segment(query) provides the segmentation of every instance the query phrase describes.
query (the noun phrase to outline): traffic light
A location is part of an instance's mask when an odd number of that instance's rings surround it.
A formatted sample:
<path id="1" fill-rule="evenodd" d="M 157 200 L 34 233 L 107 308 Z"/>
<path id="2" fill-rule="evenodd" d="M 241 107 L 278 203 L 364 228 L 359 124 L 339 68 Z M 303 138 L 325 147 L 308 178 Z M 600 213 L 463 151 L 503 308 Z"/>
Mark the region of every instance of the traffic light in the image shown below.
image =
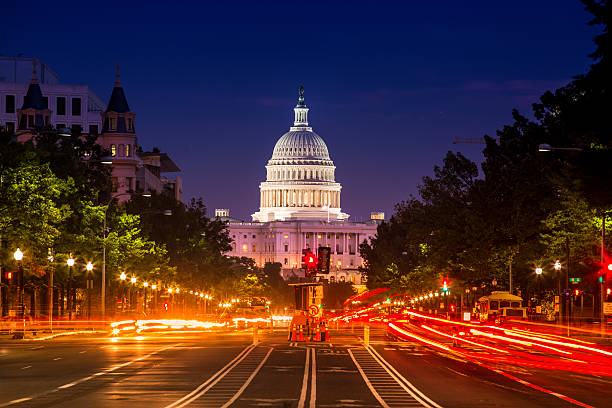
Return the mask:
<path id="1" fill-rule="evenodd" d="M 607 288 L 606 291 L 606 295 L 611 295 L 612 293 L 612 288 Z"/>
<path id="2" fill-rule="evenodd" d="M 453 304 L 450 305 L 450 310 L 451 312 L 455 312 L 455 305 Z"/>
<path id="3" fill-rule="evenodd" d="M 317 257 L 308 249 L 304 249 L 302 252 L 302 268 L 305 272 L 305 277 L 310 277 L 316 275 L 317 265 Z"/>
<path id="4" fill-rule="evenodd" d="M 580 296 L 581 294 L 581 290 L 579 289 L 575 289 L 575 296 Z"/>
<path id="5" fill-rule="evenodd" d="M 446 279 L 444 279 L 443 284 L 442 290 L 446 292 L 447 290 L 448 292 L 448 283 Z"/>
<path id="6" fill-rule="evenodd" d="M 320 246 L 318 249 L 318 253 L 317 272 L 320 273 L 325 274 L 329 273 L 330 269 L 330 261 L 331 247 L 326 247 Z"/>

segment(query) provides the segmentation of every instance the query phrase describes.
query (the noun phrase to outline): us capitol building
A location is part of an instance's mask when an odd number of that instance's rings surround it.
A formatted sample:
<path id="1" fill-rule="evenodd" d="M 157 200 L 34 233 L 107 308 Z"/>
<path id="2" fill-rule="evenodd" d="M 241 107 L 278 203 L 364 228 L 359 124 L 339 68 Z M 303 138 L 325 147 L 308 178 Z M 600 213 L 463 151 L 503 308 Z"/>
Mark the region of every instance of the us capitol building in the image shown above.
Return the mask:
<path id="1" fill-rule="evenodd" d="M 369 222 L 349 222 L 349 215 L 341 211 L 341 184 L 335 181 L 335 167 L 324 140 L 312 130 L 308 122 L 308 109 L 304 103 L 303 89 L 301 86 L 298 103 L 294 109 L 295 115 L 294 125 L 277 141 L 271 158 L 266 165 L 267 178 L 260 185 L 260 208 L 252 216 L 252 222 L 243 222 L 230 218 L 228 209 L 217 209 L 214 215 L 227 221 L 230 236 L 233 240 L 232 249 L 227 255 L 252 257 L 260 267 L 267 262 L 281 262 L 283 278 L 288 278 L 292 275 L 302 276 L 301 263 L 302 250 L 308 248 L 315 252 L 319 246 L 329 246 L 331 250 L 331 270 L 328 276 L 319 275 L 330 281 L 348 281 L 358 284 L 362 283 L 361 275 L 357 269 L 363 263 L 359 251 L 359 244 L 375 235 L 378 222 L 385 217 L 383 213 L 373 213 Z"/>

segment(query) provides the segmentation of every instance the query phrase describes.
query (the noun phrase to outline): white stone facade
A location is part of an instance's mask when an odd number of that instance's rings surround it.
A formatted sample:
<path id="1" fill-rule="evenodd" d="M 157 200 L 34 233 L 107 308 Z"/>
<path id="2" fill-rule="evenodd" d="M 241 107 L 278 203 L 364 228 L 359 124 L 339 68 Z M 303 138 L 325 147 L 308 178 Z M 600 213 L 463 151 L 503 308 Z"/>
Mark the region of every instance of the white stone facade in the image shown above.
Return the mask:
<path id="1" fill-rule="evenodd" d="M 226 255 L 251 257 L 262 268 L 268 261 L 282 264 L 282 275 L 286 279 L 293 275 L 303 277 L 304 273 L 301 269 L 302 249 L 310 249 L 316 252 L 319 246 L 330 246 L 331 252 L 330 273 L 318 277 L 332 281 L 346 281 L 360 284 L 364 282 L 358 269 L 363 261 L 359 252 L 359 245 L 376 235 L 377 222 L 348 222 L 349 215 L 341 212 L 340 201 L 341 184 L 335 181 L 335 168 L 324 141 L 308 125 L 307 110 L 301 90 L 299 103 L 295 108 L 295 121 L 289 132 L 283 135 L 275 145 L 273 154 L 266 167 L 267 179 L 260 184 L 260 210 L 253 215 L 253 222 L 242 222 L 229 218 L 229 210 L 224 210 L 217 216 L 227 221 L 233 249 Z"/>

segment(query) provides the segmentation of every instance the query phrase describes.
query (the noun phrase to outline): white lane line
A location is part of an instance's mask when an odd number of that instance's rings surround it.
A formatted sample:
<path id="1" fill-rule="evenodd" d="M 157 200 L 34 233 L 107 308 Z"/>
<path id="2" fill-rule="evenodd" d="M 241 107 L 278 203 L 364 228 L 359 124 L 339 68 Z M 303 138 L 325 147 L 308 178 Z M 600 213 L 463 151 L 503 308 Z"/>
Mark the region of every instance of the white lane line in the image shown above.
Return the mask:
<path id="1" fill-rule="evenodd" d="M 172 408 L 178 406 L 182 407 L 187 405 L 200 396 L 200 391 L 203 394 L 214 385 L 246 357 L 255 347 L 254 345 L 249 345 L 244 349 L 232 360 L 203 383 L 194 390 L 188 394 L 173 403 L 166 406 L 165 408 Z"/>
<path id="2" fill-rule="evenodd" d="M 260 370 L 269 357 L 274 348 L 270 348 L 268 352 L 257 367 L 251 374 L 247 380 L 242 386 L 227 403 L 220 408 L 226 408 L 230 406 L 243 392 Z"/>
<path id="3" fill-rule="evenodd" d="M 83 350 L 83 351 L 78 352 L 81 354 L 88 352 L 87 351 L 87 350 Z"/>
<path id="4" fill-rule="evenodd" d="M 416 400 L 427 406 L 428 404 L 436 408 L 442 408 L 442 407 L 430 399 L 419 390 L 411 383 L 404 377 L 390 364 L 375 350 L 371 346 L 365 347 L 375 359 L 382 365 L 391 376 L 397 378 L 413 391 L 407 390 Z M 414 394 L 418 394 L 418 396 Z"/>
<path id="5" fill-rule="evenodd" d="M 365 382 L 371 392 L 381 405 L 384 408 L 389 408 L 389 407 L 386 403 L 381 397 L 375 389 L 361 367 L 356 360 L 353 354 L 351 349 L 348 349 L 347 351 Z"/>
<path id="6" fill-rule="evenodd" d="M 312 349 L 311 355 L 312 359 L 311 370 L 311 391 L 309 405 L 310 403 L 310 408 L 315 408 L 316 396 L 316 349 Z"/>
<path id="7" fill-rule="evenodd" d="M 17 404 L 23 402 L 33 399 L 30 397 L 26 397 L 24 398 L 18 399 L 10 401 L 5 405 L 8 405 Z"/>
<path id="8" fill-rule="evenodd" d="M 56 361 L 60 360 L 63 358 L 59 357 L 57 357 L 52 360 Z"/>
<path id="9" fill-rule="evenodd" d="M 179 343 L 171 346 L 164 347 L 146 355 L 136 358 L 125 363 L 120 364 L 112 367 L 101 372 L 96 373 L 92 375 L 76 380 L 70 383 L 65 384 L 54 389 L 47 391 L 34 395 L 15 400 L 10 401 L 6 403 L 0 404 L 0 408 L 16 404 L 36 398 L 60 390 L 72 387 L 73 386 L 113 371 L 117 369 L 131 364 L 135 362 L 140 361 L 147 358 L 166 350 L 173 348 L 181 344 Z"/>
<path id="10" fill-rule="evenodd" d="M 311 349 L 306 347 L 306 355 L 304 373 L 301 392 L 300 397 L 298 403 L 298 408 L 304 408 L 304 405 L 306 397 L 308 385 L 309 372 L 310 358 L 310 353 Z"/>
<path id="11" fill-rule="evenodd" d="M 31 365 L 28 365 L 21 368 L 23 370 L 28 369 L 32 367 Z"/>

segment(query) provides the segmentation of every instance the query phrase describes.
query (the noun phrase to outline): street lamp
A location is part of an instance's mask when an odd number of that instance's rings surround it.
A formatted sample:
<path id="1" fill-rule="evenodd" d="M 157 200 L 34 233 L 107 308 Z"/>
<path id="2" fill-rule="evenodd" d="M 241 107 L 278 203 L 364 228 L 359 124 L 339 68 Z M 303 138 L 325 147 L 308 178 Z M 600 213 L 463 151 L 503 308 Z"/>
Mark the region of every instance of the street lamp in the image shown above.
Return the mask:
<path id="1" fill-rule="evenodd" d="M 101 286 L 101 314 L 102 320 L 105 320 L 105 299 L 106 265 L 106 244 L 107 222 L 107 213 L 110 206 L 114 199 L 123 196 L 130 195 L 134 195 L 130 193 L 122 193 L 113 196 L 106 204 L 105 206 L 103 224 L 103 239 L 102 243 L 103 247 L 102 256 Z M 102 161 L 103 164 L 112 164 L 112 161 Z"/>
<path id="2" fill-rule="evenodd" d="M 71 294 L 72 290 L 72 281 L 73 267 L 76 261 L 72 258 L 71 254 L 67 261 L 67 265 L 69 266 L 68 290 L 68 300 L 67 304 L 69 315 L 69 320 L 71 320 L 72 316 L 72 298 Z"/>
<path id="3" fill-rule="evenodd" d="M 18 295 L 20 308 L 20 312 L 23 323 L 21 336 L 15 333 L 14 338 L 25 338 L 25 317 L 24 294 L 24 274 L 22 265 L 23 253 L 18 247 L 13 255 L 18 264 Z"/>
<path id="4" fill-rule="evenodd" d="M 132 284 L 135 284 L 137 280 L 137 279 L 136 277 L 132 277 L 130 280 Z"/>
<path id="5" fill-rule="evenodd" d="M 120 275 L 120 280 L 125 281 L 127 277 L 125 273 L 126 272 L 122 272 Z"/>
<path id="6" fill-rule="evenodd" d="M 556 262 L 555 260 L 554 266 L 553 266 L 556 271 L 559 271 L 560 270 L 562 266 L 559 260 L 557 260 Z"/>
<path id="7" fill-rule="evenodd" d="M 537 274 L 538 276 L 542 274 L 543 272 L 542 268 L 541 267 L 538 267 L 536 268 L 535 269 L 536 276 Z"/>
<path id="8" fill-rule="evenodd" d="M 91 319 L 91 289 L 93 289 L 93 278 L 91 274 L 93 270 L 93 265 L 91 261 L 90 261 L 86 264 L 85 268 L 88 273 L 87 274 L 87 287 L 88 309 L 88 319 L 92 320 Z"/>

